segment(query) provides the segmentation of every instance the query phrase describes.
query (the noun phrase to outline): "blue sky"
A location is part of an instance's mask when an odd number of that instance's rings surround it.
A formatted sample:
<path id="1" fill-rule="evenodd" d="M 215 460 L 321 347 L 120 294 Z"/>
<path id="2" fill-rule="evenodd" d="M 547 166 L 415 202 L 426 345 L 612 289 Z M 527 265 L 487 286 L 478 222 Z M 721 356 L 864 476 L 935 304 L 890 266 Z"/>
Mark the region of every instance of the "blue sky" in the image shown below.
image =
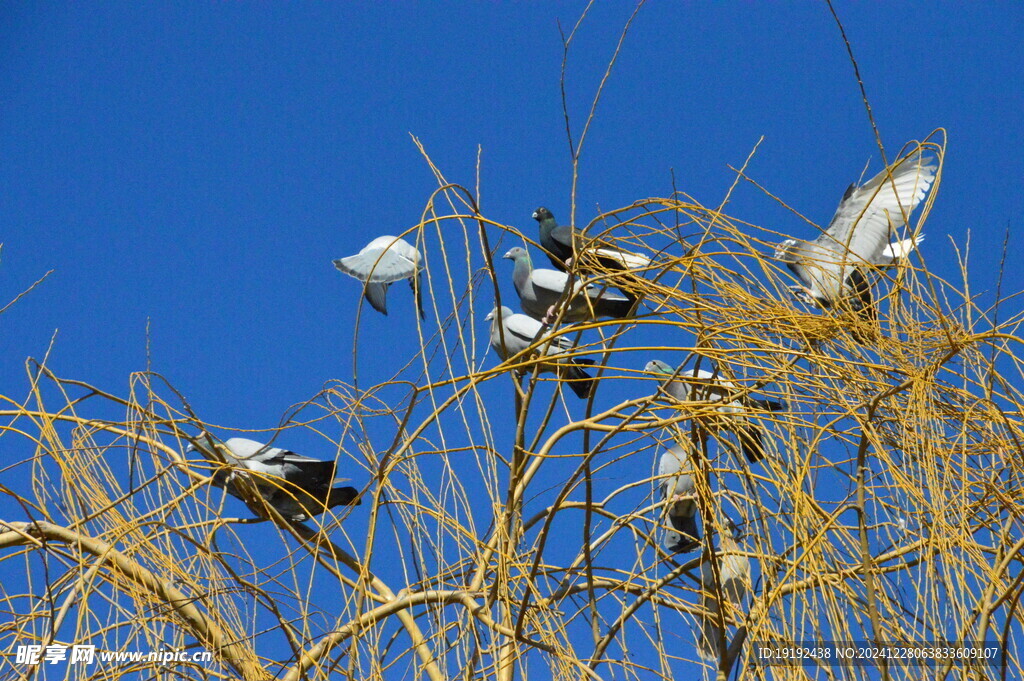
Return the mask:
<path id="1" fill-rule="evenodd" d="M 171 381 L 204 420 L 230 428 L 273 429 L 291 406 L 313 397 L 329 380 L 351 381 L 353 328 L 360 287 L 334 269 L 330 259 L 354 253 L 373 237 L 414 227 L 437 183 L 409 135 L 417 136 L 448 179 L 473 188 L 480 148 L 482 209 L 489 218 L 534 234 L 533 209 L 543 204 L 568 221 L 571 168 L 559 90 L 562 49 L 557 22 L 570 31 L 584 5 L 567 3 L 195 3 L 13 4 L 0 12 L 0 302 L 5 303 L 51 268 L 54 274 L 0 318 L 0 384 L 9 398 L 27 394 L 24 358 L 44 356 L 55 333 L 50 369 L 123 396 L 134 372 L 150 366 Z M 638 13 L 604 93 L 582 157 L 577 222 L 650 196 L 668 196 L 675 186 L 707 205 L 718 205 L 755 143 L 764 138 L 748 174 L 810 219 L 826 223 L 848 183 L 881 167 L 877 146 L 839 30 L 823 3 L 651 3 Z M 887 154 L 942 127 L 949 137 L 941 187 L 928 222 L 924 253 L 930 270 L 955 281 L 959 274 L 951 242 L 963 246 L 971 233 L 971 289 L 993 292 L 1004 232 L 1010 228 L 1010 249 L 1021 248 L 1024 86 L 1024 10 L 1014 3 L 839 3 Z M 574 132 L 578 131 L 631 6 L 604 2 L 593 8 L 568 57 L 567 94 Z M 412 299 L 404 285 L 392 288 L 388 319 L 364 308 L 359 338 L 360 386 L 387 379 L 396 357 L 412 357 Z M 809 226 L 749 185 L 741 185 L 725 212 L 735 217 L 797 236 L 809 235 Z M 279 443 L 310 454 L 322 439 L 296 430 L 293 440 Z M 1024 289 L 1024 274 L 1010 269 L 1003 290 Z M 380 452 L 390 444 L 383 429 L 372 446 Z"/>
<path id="2" fill-rule="evenodd" d="M 346 377 L 356 285 L 331 268 L 330 259 L 354 252 L 372 236 L 414 226 L 435 183 L 408 134 L 416 134 L 450 180 L 473 186 L 477 147 L 482 146 L 483 210 L 493 219 L 533 232 L 532 209 L 543 204 L 567 219 L 570 166 L 558 89 L 561 48 L 556 21 L 569 31 L 580 5 L 413 4 L 142 6 L 115 3 L 93 9 L 59 4 L 10 6 L 2 23 L 0 205 L 5 219 L 2 288 L 8 298 L 52 268 L 48 282 L 4 316 L 4 375 L 19 375 L 21 358 L 41 355 L 59 328 L 51 368 L 115 391 L 124 386 L 127 372 L 145 368 L 146 324 L 150 320 L 153 366 L 189 395 L 195 408 L 220 423 L 272 425 L 286 407 L 314 393 L 327 378 Z M 750 171 L 753 176 L 815 221 L 826 222 L 846 186 L 878 155 L 847 56 L 827 8 L 816 4 L 691 3 L 646 6 L 635 22 L 605 93 L 582 160 L 579 219 L 649 196 L 670 194 L 673 168 L 678 186 L 706 204 L 720 201 L 737 167 L 762 135 L 766 138 Z M 944 126 L 951 137 L 939 202 L 930 220 L 927 257 L 939 272 L 952 256 L 946 236 L 962 244 L 968 229 L 974 234 L 974 288 L 992 288 L 993 244 L 1018 223 L 1024 208 L 1017 186 L 1022 173 L 1021 11 L 1013 5 L 850 5 L 840 7 L 884 141 L 891 150 Z M 613 3 L 595 7 L 568 62 L 570 108 L 578 127 L 630 8 Z M 732 203 L 732 215 L 801 235 L 803 225 L 753 188 L 743 188 Z"/>

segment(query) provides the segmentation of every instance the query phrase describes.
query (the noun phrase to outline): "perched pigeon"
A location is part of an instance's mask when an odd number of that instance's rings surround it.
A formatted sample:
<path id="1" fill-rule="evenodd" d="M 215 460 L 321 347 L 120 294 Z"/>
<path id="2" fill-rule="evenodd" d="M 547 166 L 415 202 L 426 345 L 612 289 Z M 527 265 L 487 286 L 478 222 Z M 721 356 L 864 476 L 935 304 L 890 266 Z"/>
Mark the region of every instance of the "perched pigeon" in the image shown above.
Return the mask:
<path id="1" fill-rule="evenodd" d="M 690 552 L 700 547 L 700 534 L 697 523 L 699 514 L 692 465 L 688 448 L 681 444 L 677 444 L 664 452 L 660 458 L 658 474 L 661 479 L 662 497 L 668 499 L 668 519 L 673 530 L 665 533 L 665 545 L 667 550 L 673 552 Z"/>
<path id="2" fill-rule="evenodd" d="M 527 251 L 521 247 L 514 247 L 502 257 L 513 260 L 515 264 L 513 272 L 513 284 L 520 298 L 523 311 L 534 318 L 547 322 L 556 316 L 555 307 L 567 286 L 570 275 L 564 272 L 547 269 L 534 269 Z M 573 282 L 574 293 L 561 319 L 567 322 L 583 321 L 602 317 L 623 318 L 629 314 L 633 305 L 631 300 L 608 289 L 594 284 L 583 284 L 578 277 Z"/>
<path id="3" fill-rule="evenodd" d="M 713 556 L 701 564 L 701 583 L 702 589 L 700 600 L 701 615 L 697 640 L 697 652 L 701 659 L 711 662 L 719 660 L 721 656 L 721 645 L 724 633 L 719 626 L 723 619 L 720 597 L 723 597 L 735 605 L 740 606 L 749 588 L 750 576 L 750 565 L 747 557 L 739 554 L 740 548 L 737 543 L 738 529 L 731 519 L 727 518 L 725 530 L 720 536 L 720 546 Z M 712 561 L 717 561 L 719 579 L 716 581 Z"/>
<path id="4" fill-rule="evenodd" d="M 417 305 L 421 318 L 425 317 L 422 302 L 421 255 L 416 248 L 403 239 L 392 236 L 381 236 L 373 240 L 356 255 L 333 260 L 335 267 L 342 272 L 364 282 L 364 294 L 366 299 L 375 310 L 387 315 L 386 296 L 390 284 L 407 278 L 416 298 Z"/>
<path id="5" fill-rule="evenodd" d="M 501 306 L 500 313 L 496 307 L 485 318 L 492 322 L 490 332 L 490 344 L 500 358 L 504 360 L 522 352 L 531 346 L 543 327 L 540 322 L 528 316 L 515 313 L 506 306 Z M 569 386 L 577 396 L 582 399 L 589 397 L 595 379 L 580 367 L 593 364 L 593 360 L 575 357 L 571 357 L 542 363 L 540 371 L 554 373 L 567 382 Z M 536 347 L 547 356 L 563 354 L 572 349 L 572 343 L 565 336 L 555 336 L 541 342 Z"/>
<path id="6" fill-rule="evenodd" d="M 546 251 L 553 266 L 562 271 L 566 271 L 569 260 L 575 260 L 575 247 L 574 240 L 581 242 L 587 238 L 578 230 L 574 230 L 569 226 L 559 226 L 548 208 L 540 207 L 531 215 L 539 224 L 541 245 Z M 643 268 L 651 264 L 650 259 L 642 256 L 595 243 L 595 247 L 587 251 L 596 255 L 603 269 L 612 271 Z"/>
<path id="7" fill-rule="evenodd" d="M 860 186 L 850 185 L 827 229 L 814 241 L 785 240 L 778 247 L 774 257 L 786 263 L 802 284 L 793 289 L 796 296 L 808 303 L 827 308 L 843 303 L 866 319 L 873 320 L 875 315 L 870 287 L 863 270 L 865 266 L 887 266 L 908 254 L 921 238 L 890 243 L 891 238 L 906 224 L 906 219 L 924 198 L 936 177 L 937 165 L 919 149 Z"/>
<path id="8" fill-rule="evenodd" d="M 357 505 L 361 503 L 356 489 L 352 487 L 334 487 L 334 483 L 344 481 L 336 478 L 336 463 L 311 458 L 245 438 L 230 438 L 224 444 L 231 456 L 227 460 L 233 467 L 217 469 L 210 482 L 246 502 L 235 482 L 242 476 L 247 476 L 255 485 L 263 499 L 283 516 L 294 521 L 302 521 L 337 505 Z M 206 434 L 203 445 L 212 448 L 212 438 Z M 250 504 L 250 509 L 261 516 L 265 513 Z M 197 451 L 196 445 L 190 445 L 186 451 Z"/>
<path id="9" fill-rule="evenodd" d="M 667 364 L 659 360 L 652 360 L 645 367 L 645 371 L 666 379 L 664 390 L 672 397 L 681 402 L 716 402 L 726 400 L 731 395 L 741 391 L 739 387 L 721 377 L 717 373 L 699 369 L 681 369 L 678 373 Z M 723 429 L 735 433 L 745 456 L 753 464 L 765 457 L 762 428 L 749 422 L 747 415 L 750 410 L 780 411 L 785 408 L 781 402 L 746 397 L 728 402 L 715 410 L 725 418 L 713 423 L 702 419 L 702 427 L 712 430 Z"/>

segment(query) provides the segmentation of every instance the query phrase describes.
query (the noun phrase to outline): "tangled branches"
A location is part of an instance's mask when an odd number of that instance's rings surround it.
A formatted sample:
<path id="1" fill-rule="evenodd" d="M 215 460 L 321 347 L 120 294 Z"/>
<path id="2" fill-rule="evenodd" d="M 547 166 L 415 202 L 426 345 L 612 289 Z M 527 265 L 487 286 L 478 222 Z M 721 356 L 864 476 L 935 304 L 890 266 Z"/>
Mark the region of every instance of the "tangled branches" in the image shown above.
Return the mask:
<path id="1" fill-rule="evenodd" d="M 681 678 L 701 667 L 711 676 L 817 678 L 825 667 L 766 667 L 754 648 L 803 641 L 990 641 L 1006 653 L 999 662 L 941 664 L 967 678 L 1021 677 L 1019 600 L 1022 592 L 1022 396 L 1010 380 L 1019 369 L 1015 318 L 1002 323 L 928 270 L 922 258 L 873 275 L 880 327 L 866 330 L 858 316 L 810 309 L 789 298 L 789 277 L 770 256 L 781 235 L 680 196 L 640 201 L 592 219 L 586 233 L 652 261 L 628 276 L 585 263 L 641 301 L 632 317 L 552 327 L 575 343 L 569 354 L 594 358 L 600 385 L 586 402 L 566 399 L 556 376 L 537 374 L 538 356 L 529 350 L 500 363 L 488 352 L 486 312 L 513 296 L 502 262 L 493 260 L 503 241 L 537 246 L 535 237 L 481 216 L 470 192 L 447 182 L 435 166 L 439 184 L 418 225 L 404 234 L 425 252 L 426 320 L 415 320 L 416 352 L 370 388 L 333 380 L 263 438 L 285 446 L 297 429 L 318 433 L 322 452 L 362 488 L 361 507 L 337 507 L 305 523 L 252 519 L 208 482 L 219 464 L 184 451 L 199 433 L 225 431 L 192 412 L 186 399 L 154 373 L 135 374 L 126 398 L 55 375 L 31 362 L 29 399 L 4 398 L 6 467 L 0 480 L 11 509 L 0 530 L 6 671 L 33 673 L 13 658 L 17 645 L 90 644 L 105 650 L 208 649 L 214 661 L 174 667 L 177 677 L 343 678 Z M 787 408 L 748 414 L 764 434 L 765 460 L 751 465 L 715 402 L 671 398 L 644 366 L 652 359 L 712 369 L 732 383 L 737 401 L 757 393 Z M 669 520 L 656 460 L 673 444 L 689 450 L 704 533 L 697 553 L 670 553 L 661 541 Z M 749 562 L 748 597 L 734 604 L 720 588 L 722 565 L 715 552 L 730 520 L 745 530 L 736 550 Z M 126 661 L 70 668 L 68 676 L 158 675 L 158 662 Z M 699 661 L 693 644 L 700 621 L 712 615 L 724 638 L 718 659 Z M 357 377 L 382 371 L 356 335 Z M 890 659 L 882 674 L 916 679 L 916 666 Z M 852 676 L 869 678 L 869 668 L 850 668 Z"/>

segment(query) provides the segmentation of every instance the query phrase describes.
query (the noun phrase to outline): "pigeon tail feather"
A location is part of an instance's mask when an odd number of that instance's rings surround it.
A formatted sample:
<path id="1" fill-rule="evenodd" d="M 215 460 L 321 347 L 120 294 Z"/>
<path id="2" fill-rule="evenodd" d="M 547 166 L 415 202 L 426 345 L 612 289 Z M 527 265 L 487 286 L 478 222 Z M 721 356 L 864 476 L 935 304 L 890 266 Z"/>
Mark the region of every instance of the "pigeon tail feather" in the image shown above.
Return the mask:
<path id="1" fill-rule="evenodd" d="M 599 305 L 595 307 L 595 311 L 600 316 L 604 316 L 615 319 L 621 319 L 629 316 L 634 306 L 634 300 L 627 298 L 622 299 L 600 300 Z"/>
<path id="2" fill-rule="evenodd" d="M 574 358 L 565 373 L 568 384 L 579 399 L 586 399 L 589 397 L 596 379 L 580 367 L 594 364 L 594 360 L 586 358 Z"/>
<path id="3" fill-rule="evenodd" d="M 763 459 L 765 455 L 763 444 L 763 436 L 760 428 L 756 426 L 748 426 L 746 427 L 737 429 L 736 433 L 740 443 L 742 451 L 750 463 L 756 463 Z"/>
<path id="4" fill-rule="evenodd" d="M 344 487 L 337 487 L 331 488 L 329 494 L 327 502 L 327 507 L 333 507 L 339 505 L 361 505 L 361 500 L 357 489 L 353 487 L 348 486 Z"/>
<path id="5" fill-rule="evenodd" d="M 776 412 L 785 411 L 786 407 L 785 403 L 779 401 L 764 399 L 751 399 L 750 404 L 755 408 L 771 412 Z"/>
<path id="6" fill-rule="evenodd" d="M 717 599 L 713 596 L 701 596 L 701 609 L 706 609 L 708 613 L 700 618 L 696 650 L 699 657 L 703 660 L 709 662 L 716 662 L 719 658 L 719 652 L 721 632 L 717 624 L 720 610 Z"/>
<path id="7" fill-rule="evenodd" d="M 367 282 L 365 285 L 365 292 L 364 294 L 366 299 L 374 309 L 387 316 L 386 301 L 386 296 L 389 284 L 387 283 L 377 283 Z"/>
<path id="8" fill-rule="evenodd" d="M 666 544 L 669 551 L 688 553 L 700 547 L 700 534 L 697 523 L 697 514 L 687 515 L 670 515 L 669 519 L 674 531 L 666 532 Z"/>
<path id="9" fill-rule="evenodd" d="M 423 285 L 422 278 L 422 274 L 418 274 L 415 280 L 411 278 L 409 280 L 410 287 L 412 288 L 419 314 L 421 319 L 425 320 L 425 316 L 422 298 L 422 289 Z"/>

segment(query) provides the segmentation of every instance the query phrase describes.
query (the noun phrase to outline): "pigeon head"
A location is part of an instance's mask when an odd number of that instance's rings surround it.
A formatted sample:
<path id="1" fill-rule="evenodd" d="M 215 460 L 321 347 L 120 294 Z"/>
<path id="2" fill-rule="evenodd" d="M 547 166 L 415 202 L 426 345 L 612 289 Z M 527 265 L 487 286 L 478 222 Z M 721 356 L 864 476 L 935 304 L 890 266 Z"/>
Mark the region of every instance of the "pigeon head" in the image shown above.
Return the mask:
<path id="1" fill-rule="evenodd" d="M 204 450 L 209 451 L 213 449 L 218 441 L 211 434 L 204 432 L 202 432 L 195 437 L 194 441 L 189 443 L 185 450 L 185 453 L 198 453 L 202 454 Z"/>
<path id="2" fill-rule="evenodd" d="M 797 246 L 797 241 L 793 239 L 787 239 L 779 244 L 777 247 L 773 257 L 778 260 L 789 263 L 797 261 L 795 250 Z"/>
<path id="3" fill-rule="evenodd" d="M 538 207 L 532 215 L 533 219 L 537 220 L 539 222 L 544 220 L 553 218 L 552 214 L 547 208 L 543 207 Z"/>
<path id="4" fill-rule="evenodd" d="M 740 541 L 743 537 L 743 532 L 740 526 L 730 517 L 725 516 L 724 530 L 729 533 L 735 541 Z"/>
<path id="5" fill-rule="evenodd" d="M 645 371 L 649 373 L 653 373 L 661 375 L 671 375 L 675 373 L 675 370 L 666 363 L 659 360 L 651 360 L 645 367 Z"/>
<path id="6" fill-rule="evenodd" d="M 510 259 L 515 261 L 521 258 L 529 258 L 527 251 L 521 247 L 514 247 L 508 251 L 503 255 L 503 259 Z"/>
<path id="7" fill-rule="evenodd" d="M 506 317 L 514 314 L 513 310 L 506 306 L 502 306 L 500 309 L 500 318 L 504 319 Z M 485 321 L 491 321 L 498 317 L 498 308 L 495 308 L 485 317 Z"/>

